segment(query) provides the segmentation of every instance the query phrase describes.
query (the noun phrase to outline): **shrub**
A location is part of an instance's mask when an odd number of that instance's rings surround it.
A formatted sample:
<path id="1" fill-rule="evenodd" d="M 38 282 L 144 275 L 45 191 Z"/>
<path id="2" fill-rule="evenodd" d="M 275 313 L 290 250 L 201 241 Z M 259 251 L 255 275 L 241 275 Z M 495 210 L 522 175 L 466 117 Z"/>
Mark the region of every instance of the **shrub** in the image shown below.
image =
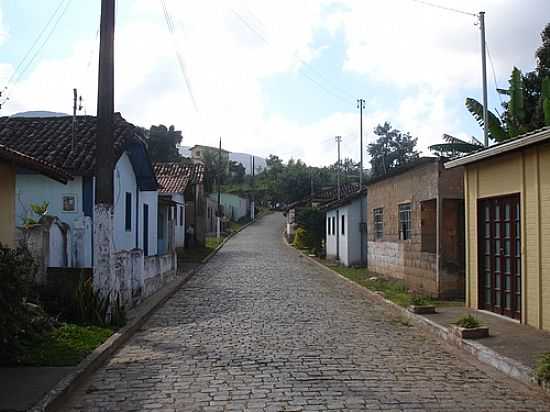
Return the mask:
<path id="1" fill-rule="evenodd" d="M 306 233 L 304 229 L 302 228 L 298 228 L 295 233 L 294 236 L 293 244 L 296 248 L 301 249 L 305 249 L 307 248 L 306 243 Z"/>
<path id="2" fill-rule="evenodd" d="M 37 320 L 36 309 L 25 302 L 31 291 L 37 267 L 27 249 L 20 248 L 16 249 L 5 248 L 0 245 L 0 359 L 3 361 L 12 357 L 23 340 L 42 334 L 47 326 L 43 321 Z"/>
<path id="3" fill-rule="evenodd" d="M 296 215 L 296 222 L 298 226 L 304 230 L 304 249 L 317 250 L 321 250 L 321 244 L 324 234 L 324 226 L 325 222 L 324 215 L 318 208 L 305 208 L 298 211 Z"/>
<path id="4" fill-rule="evenodd" d="M 550 382 L 550 351 L 540 356 L 537 360 L 537 364 L 535 370 L 535 374 L 537 378 L 541 381 L 546 383 Z"/>
<path id="5" fill-rule="evenodd" d="M 463 328 L 470 329 L 480 327 L 481 324 L 479 320 L 470 314 L 468 314 L 458 319 L 455 323 L 458 326 Z"/>

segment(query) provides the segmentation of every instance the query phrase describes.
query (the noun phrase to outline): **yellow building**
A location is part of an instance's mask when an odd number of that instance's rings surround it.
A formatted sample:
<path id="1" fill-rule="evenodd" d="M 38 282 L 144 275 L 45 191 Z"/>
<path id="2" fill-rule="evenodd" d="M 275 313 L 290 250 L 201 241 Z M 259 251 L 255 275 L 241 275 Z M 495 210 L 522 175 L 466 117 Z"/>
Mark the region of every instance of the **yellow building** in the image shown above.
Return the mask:
<path id="1" fill-rule="evenodd" d="M 29 170 L 42 174 L 63 183 L 67 183 L 71 176 L 59 169 L 50 165 L 0 144 L 0 244 L 9 247 L 15 247 L 15 239 L 16 217 L 15 209 L 16 205 L 16 168 L 20 167 Z"/>
<path id="2" fill-rule="evenodd" d="M 550 330 L 550 128 L 544 128 L 453 161 L 445 163 L 447 168 L 464 166 L 466 218 L 466 304 L 470 307 L 487 310 L 513 318 L 540 329 Z"/>

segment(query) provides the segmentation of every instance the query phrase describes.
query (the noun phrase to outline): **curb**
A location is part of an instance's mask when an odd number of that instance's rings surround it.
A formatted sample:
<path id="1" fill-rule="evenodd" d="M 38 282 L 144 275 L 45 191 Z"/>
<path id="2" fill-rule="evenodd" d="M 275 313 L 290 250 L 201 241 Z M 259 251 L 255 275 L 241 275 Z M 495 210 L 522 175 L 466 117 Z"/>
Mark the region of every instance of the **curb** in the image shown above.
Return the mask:
<path id="1" fill-rule="evenodd" d="M 405 317 L 415 325 L 439 339 L 473 357 L 483 364 L 493 367 L 509 377 L 549 394 L 550 394 L 550 386 L 541 385 L 535 377 L 533 369 L 515 360 L 502 355 L 487 347 L 475 341 L 461 338 L 453 334 L 449 329 L 442 326 L 423 316 L 413 313 L 367 288 L 349 279 L 327 266 L 308 256 L 308 255 L 289 244 L 283 231 L 283 242 L 302 256 L 325 270 L 358 287 L 367 292 L 374 302 L 386 305 L 394 314 Z"/>
<path id="2" fill-rule="evenodd" d="M 227 236 L 211 253 L 201 260 L 200 264 L 184 275 L 181 279 L 177 279 L 165 285 L 157 292 L 158 296 L 152 295 L 151 300 L 144 303 L 142 307 L 137 307 L 126 325 L 115 333 L 77 365 L 75 370 L 63 378 L 50 390 L 44 395 L 40 401 L 29 410 L 35 412 L 47 412 L 60 410 L 75 391 L 118 350 L 133 336 L 154 313 L 160 307 L 175 294 L 177 290 L 193 277 L 225 244 L 228 240 L 249 226 L 258 221 L 264 215 L 244 225 L 236 231 Z"/>

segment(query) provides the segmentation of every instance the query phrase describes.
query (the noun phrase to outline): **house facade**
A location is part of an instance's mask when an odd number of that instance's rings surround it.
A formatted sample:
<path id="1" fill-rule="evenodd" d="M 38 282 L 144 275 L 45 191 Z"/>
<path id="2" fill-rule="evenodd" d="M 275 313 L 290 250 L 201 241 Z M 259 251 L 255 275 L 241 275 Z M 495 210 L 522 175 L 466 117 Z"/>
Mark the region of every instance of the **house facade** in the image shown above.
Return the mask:
<path id="1" fill-rule="evenodd" d="M 545 128 L 450 162 L 445 165 L 448 169 L 464 168 L 466 217 L 466 303 L 469 307 L 487 310 L 512 318 L 540 329 L 550 330 L 550 128 Z"/>
<path id="2" fill-rule="evenodd" d="M 329 260 L 337 260 L 345 266 L 361 265 L 366 261 L 367 247 L 367 241 L 364 226 L 362 228 L 361 211 L 363 206 L 363 222 L 366 222 L 367 199 L 366 188 L 362 192 L 349 195 L 340 201 L 332 202 L 321 209 L 326 211 L 325 234 L 326 255 Z"/>
<path id="3" fill-rule="evenodd" d="M 436 297 L 449 298 L 462 297 L 464 292 L 464 195 L 462 169 L 446 170 L 443 166 L 443 161 L 438 158 L 422 158 L 379 178 L 372 179 L 368 183 L 368 264 L 370 272 L 401 279 L 411 288 Z"/>
<path id="4" fill-rule="evenodd" d="M 66 184 L 56 182 L 26 167 L 19 167 L 16 172 L 16 225 L 21 226 L 26 218 L 32 216 L 31 205 L 48 202 L 48 215 L 55 216 L 69 227 L 71 239 L 70 262 L 77 267 L 92 267 L 94 257 L 92 244 L 95 185 L 95 117 L 89 116 L 78 117 L 76 121 L 76 134 L 72 136 L 73 117 L 66 116 L 50 118 L 0 118 L 0 143 L 16 145 L 18 150 L 31 154 L 42 161 L 49 161 L 56 167 L 71 174 L 75 178 Z M 117 113 L 114 117 L 115 135 L 114 202 L 114 216 L 113 247 L 115 252 L 142 249 L 145 257 L 157 255 L 157 231 L 158 197 L 157 184 L 144 142 L 137 128 L 124 120 Z"/>
<path id="5" fill-rule="evenodd" d="M 223 209 L 224 216 L 231 220 L 236 222 L 242 219 L 247 217 L 250 213 L 250 202 L 248 198 L 243 197 L 230 193 L 220 193 L 220 203 Z M 212 193 L 208 195 L 210 199 L 217 204 L 217 193 Z"/>
<path id="6" fill-rule="evenodd" d="M 65 185 L 73 178 L 69 174 L 53 166 L 12 149 L 0 143 L 0 244 L 5 247 L 16 247 L 16 169 L 22 167 L 44 176 L 50 184 L 57 183 Z"/>

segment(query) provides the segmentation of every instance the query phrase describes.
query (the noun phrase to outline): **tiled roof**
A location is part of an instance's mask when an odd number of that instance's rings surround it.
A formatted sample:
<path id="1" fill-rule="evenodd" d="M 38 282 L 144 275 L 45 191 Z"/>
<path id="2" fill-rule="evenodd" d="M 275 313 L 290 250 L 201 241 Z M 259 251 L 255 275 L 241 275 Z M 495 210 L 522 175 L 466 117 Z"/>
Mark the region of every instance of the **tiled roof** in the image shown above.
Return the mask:
<path id="1" fill-rule="evenodd" d="M 27 155 L 12 149 L 0 143 L 0 159 L 28 169 L 33 170 L 60 182 L 65 183 L 73 178 L 63 170 Z"/>
<path id="2" fill-rule="evenodd" d="M 315 193 L 311 196 L 309 196 L 301 200 L 296 201 L 288 205 L 286 209 L 287 210 L 297 207 L 303 206 L 305 204 L 310 202 L 319 203 L 320 205 L 337 200 L 338 194 L 338 189 L 336 186 Z M 359 184 L 355 183 L 348 183 L 340 185 L 340 193 L 341 197 L 344 197 L 355 192 L 359 192 Z"/>
<path id="3" fill-rule="evenodd" d="M 179 193 L 184 192 L 189 184 L 199 184 L 203 183 L 204 173 L 204 165 L 198 163 L 196 164 L 184 164 L 176 162 L 156 162 L 154 166 L 155 173 L 159 184 L 161 193 Z"/>
<path id="4" fill-rule="evenodd" d="M 97 118 L 93 116 L 78 116 L 76 124 L 76 140 L 75 150 L 72 150 L 72 116 L 64 116 L 60 117 L 31 118 L 17 117 L 0 117 L 0 143 L 36 159 L 62 169 L 74 175 L 92 176 L 95 172 L 95 151 Z M 139 131 L 137 127 L 123 119 L 117 112 L 114 116 L 114 142 L 115 162 L 125 149 L 128 143 L 140 141 Z"/>
<path id="5" fill-rule="evenodd" d="M 360 191 L 357 190 L 353 192 L 349 192 L 344 195 L 342 195 L 340 200 L 335 200 L 325 203 L 321 206 L 321 210 L 329 210 L 334 209 L 338 207 L 346 205 L 350 203 L 354 200 L 363 196 L 367 195 L 368 191 L 368 187 L 365 187 Z"/>

